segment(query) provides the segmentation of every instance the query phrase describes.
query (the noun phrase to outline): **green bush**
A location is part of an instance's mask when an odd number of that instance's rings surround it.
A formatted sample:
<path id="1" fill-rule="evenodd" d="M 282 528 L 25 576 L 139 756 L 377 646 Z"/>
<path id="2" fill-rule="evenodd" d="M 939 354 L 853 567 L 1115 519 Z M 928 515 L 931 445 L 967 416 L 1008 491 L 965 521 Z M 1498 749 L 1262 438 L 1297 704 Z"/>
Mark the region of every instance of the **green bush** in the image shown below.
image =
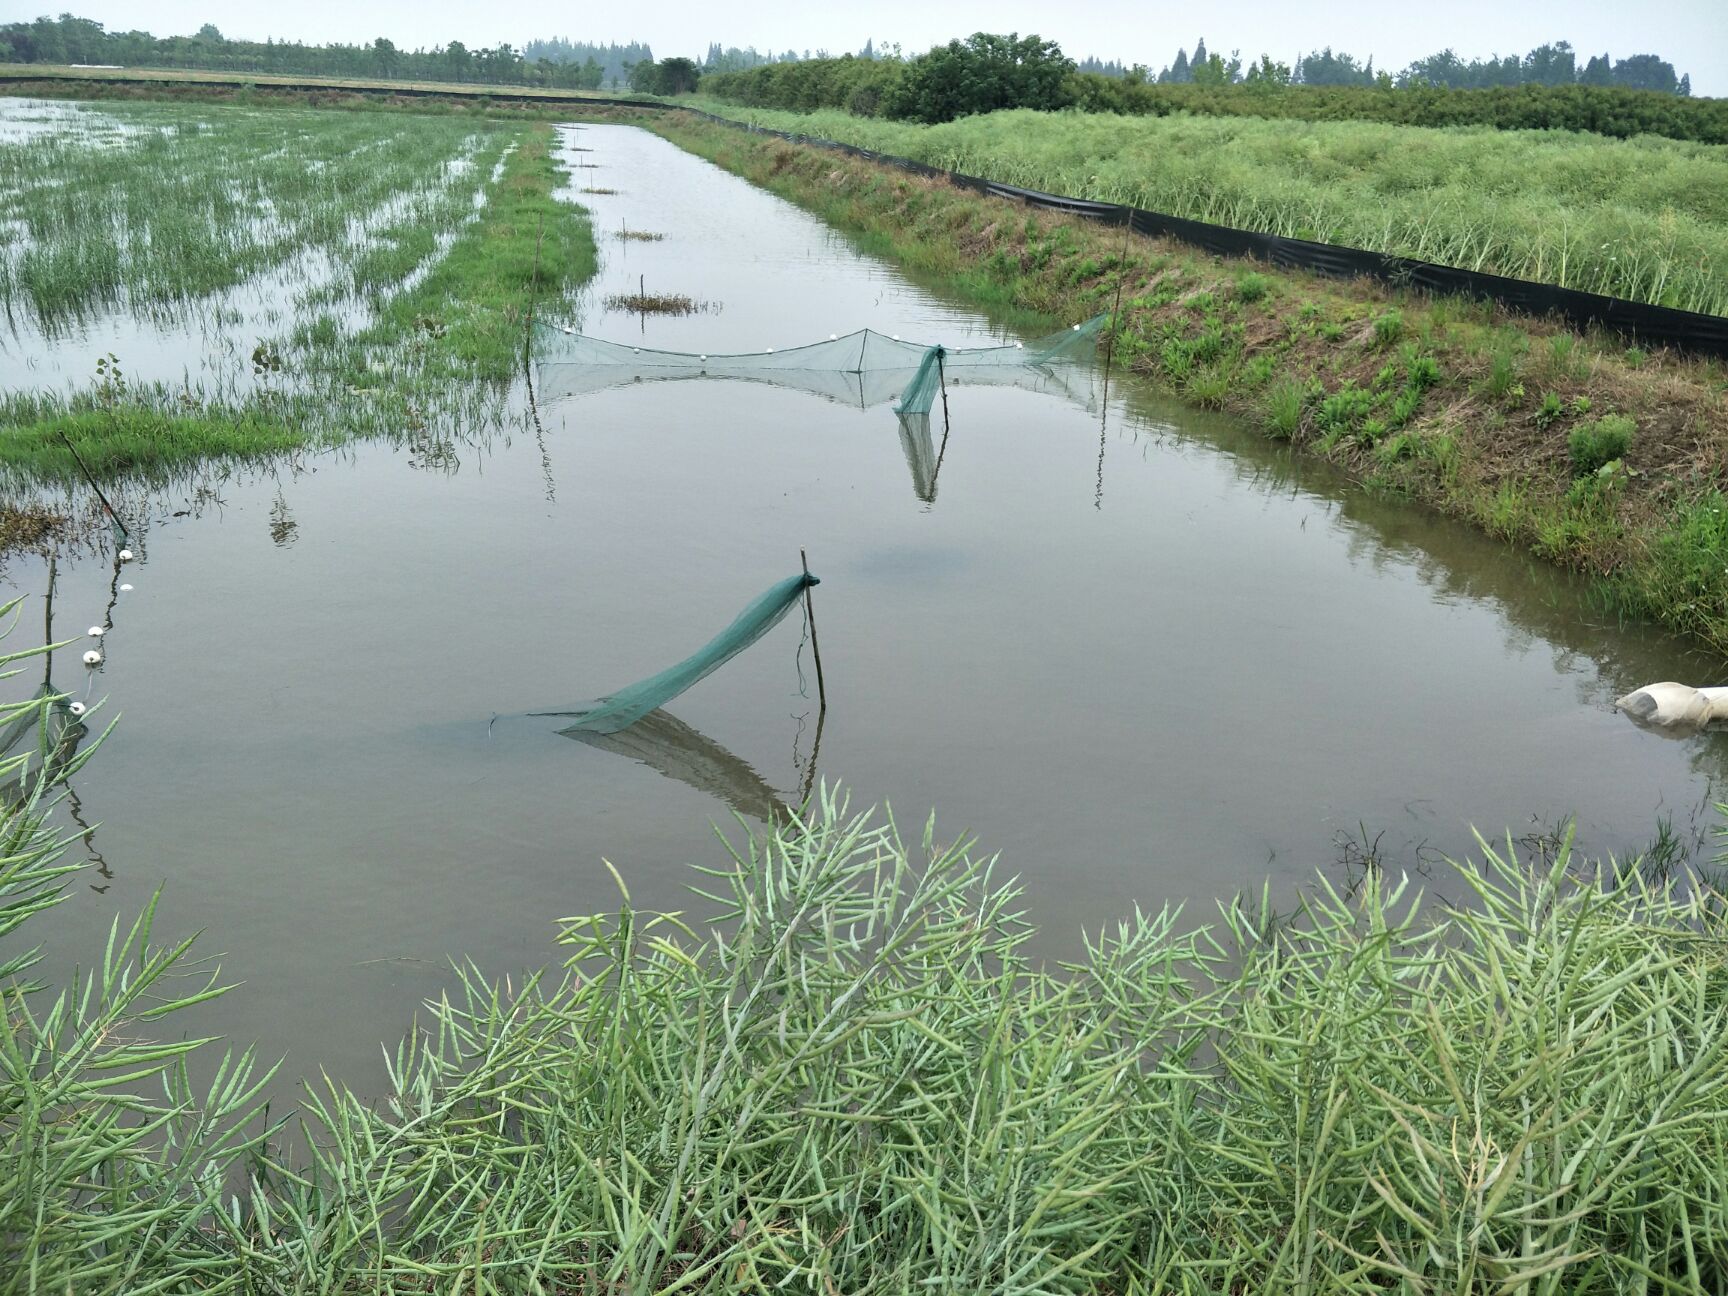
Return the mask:
<path id="1" fill-rule="evenodd" d="M 1597 473 L 1608 464 L 1624 458 L 1636 429 L 1632 418 L 1619 415 L 1606 415 L 1574 427 L 1568 437 L 1568 446 L 1575 477 L 1584 477 Z"/>

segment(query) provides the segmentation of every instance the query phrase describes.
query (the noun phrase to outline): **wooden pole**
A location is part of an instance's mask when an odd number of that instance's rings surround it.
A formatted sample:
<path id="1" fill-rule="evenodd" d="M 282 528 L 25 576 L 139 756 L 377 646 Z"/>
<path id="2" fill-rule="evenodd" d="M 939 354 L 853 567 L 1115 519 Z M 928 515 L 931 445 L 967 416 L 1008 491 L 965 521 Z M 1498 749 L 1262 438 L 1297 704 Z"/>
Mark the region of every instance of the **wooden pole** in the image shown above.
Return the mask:
<path id="1" fill-rule="evenodd" d="M 810 584 L 805 584 L 804 591 L 807 619 L 810 627 L 813 656 L 818 681 L 819 699 L 819 723 L 826 710 L 825 682 L 813 612 L 813 602 L 810 590 Z M 806 551 L 801 548 L 800 552 L 804 575 L 810 576 Z"/>

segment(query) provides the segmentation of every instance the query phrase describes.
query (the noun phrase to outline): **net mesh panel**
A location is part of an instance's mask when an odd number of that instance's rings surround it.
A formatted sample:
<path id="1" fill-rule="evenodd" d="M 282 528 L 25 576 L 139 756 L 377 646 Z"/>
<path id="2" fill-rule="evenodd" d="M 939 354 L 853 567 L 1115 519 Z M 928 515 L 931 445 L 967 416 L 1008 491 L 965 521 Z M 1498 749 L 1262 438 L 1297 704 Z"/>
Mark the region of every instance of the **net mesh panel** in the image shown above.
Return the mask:
<path id="1" fill-rule="evenodd" d="M 1068 370 L 1092 358 L 1106 317 L 1102 315 L 1034 342 L 974 348 L 951 348 L 905 341 L 867 329 L 808 345 L 740 354 L 674 352 L 607 341 L 543 323 L 536 326 L 542 390 L 548 394 L 576 394 L 647 381 L 706 379 L 757 381 L 798 389 L 861 409 L 894 400 L 904 414 L 929 414 L 945 376 L 950 383 L 1045 388 L 1061 366 Z"/>
<path id="2" fill-rule="evenodd" d="M 607 734 L 618 733 L 696 684 L 757 641 L 780 622 L 803 595 L 806 586 L 817 583 L 817 578 L 802 573 L 779 582 L 750 603 L 729 626 L 691 656 L 661 672 L 594 701 L 565 710 L 530 713 L 543 716 L 573 717 L 573 723 L 563 732 L 580 731 Z"/>

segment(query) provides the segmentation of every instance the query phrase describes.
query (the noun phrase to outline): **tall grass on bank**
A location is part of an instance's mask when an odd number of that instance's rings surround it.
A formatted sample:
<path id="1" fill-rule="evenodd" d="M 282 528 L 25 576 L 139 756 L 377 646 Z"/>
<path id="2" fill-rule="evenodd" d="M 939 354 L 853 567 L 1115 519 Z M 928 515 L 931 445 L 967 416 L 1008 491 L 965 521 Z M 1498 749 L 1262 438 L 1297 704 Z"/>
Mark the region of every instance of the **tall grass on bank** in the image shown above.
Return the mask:
<path id="1" fill-rule="evenodd" d="M 800 113 L 738 107 L 711 100 L 701 105 L 723 116 L 852 144 L 991 179 L 1050 192 L 1115 202 L 1239 228 L 1334 243 L 1714 314 L 1728 314 L 1728 154 L 1719 147 L 1648 138 L 1613 140 L 1550 132 L 1184 116 L 1152 118 L 1093 113 L 998 112 L 931 127 L 883 121 L 835 111 Z"/>
<path id="2" fill-rule="evenodd" d="M 250 1052 L 224 1052 L 212 1083 L 194 1090 L 186 1059 L 216 1042 L 181 1039 L 172 1014 L 222 989 L 184 946 L 151 944 L 152 907 L 63 992 L 28 985 L 28 955 L 0 954 L 0 1291 L 542 1292 L 1130 1292 L 1715 1293 L 1728 1279 L 1728 931 L 1719 897 L 1642 880 L 1637 870 L 1585 875 L 1566 852 L 1534 870 L 1492 849 L 1455 873 L 1470 902 L 1427 915 L 1410 886 L 1371 873 L 1354 895 L 1322 885 L 1298 913 L 1277 921 L 1262 902 L 1226 904 L 1211 927 L 1185 932 L 1176 913 L 1132 914 L 1059 970 L 1032 963 L 1016 889 L 964 845 L 903 841 L 891 825 L 826 795 L 807 817 L 699 872 L 706 921 L 633 909 L 562 921 L 563 972 L 512 988 L 471 969 L 392 1056 L 390 1092 L 373 1102 L 334 1084 L 308 1093 L 301 1165 L 272 1150 L 255 1105 L 262 1078 Z M 64 849 L 33 800 L 5 811 L 0 938 L 58 899 Z"/>

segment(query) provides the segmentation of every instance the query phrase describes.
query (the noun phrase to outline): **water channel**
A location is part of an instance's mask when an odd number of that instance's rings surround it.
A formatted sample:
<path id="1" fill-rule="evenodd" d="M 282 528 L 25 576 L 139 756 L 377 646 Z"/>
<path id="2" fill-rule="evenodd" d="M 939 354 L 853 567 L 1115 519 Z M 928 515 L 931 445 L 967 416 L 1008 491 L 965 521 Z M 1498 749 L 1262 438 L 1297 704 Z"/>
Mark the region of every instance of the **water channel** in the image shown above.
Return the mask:
<path id="1" fill-rule="evenodd" d="M 1024 883 L 1045 951 L 1059 956 L 1131 905 L 1209 904 L 1269 876 L 1286 899 L 1364 836 L 1398 867 L 1471 850 L 1471 831 L 1543 835 L 1571 814 L 1587 849 L 1625 853 L 1648 843 L 1662 814 L 1704 856 L 1728 735 L 1663 741 L 1612 713 L 1614 695 L 1653 679 L 1716 683 L 1717 664 L 1652 631 L 1612 625 L 1562 576 L 1441 518 L 1363 494 L 1246 430 L 1118 384 L 1102 410 L 1051 393 L 956 387 L 938 480 L 921 482 L 886 406 L 863 410 L 754 382 L 674 382 L 539 399 L 542 430 L 430 457 L 411 445 L 363 444 L 157 500 L 89 691 L 123 719 L 74 784 L 81 820 L 97 826 L 74 854 L 101 861 L 37 927 L 63 970 L 164 885 L 162 934 L 195 929 L 241 988 L 185 1024 L 258 1042 L 292 1072 L 376 1082 L 379 1041 L 396 1037 L 461 956 L 502 975 L 552 958 L 556 918 L 614 906 L 613 861 L 641 907 L 687 907 L 688 864 L 719 862 L 714 824 L 736 837 L 764 795 L 796 798 L 815 738 L 815 683 L 796 617 L 670 708 L 679 724 L 651 751 L 610 750 L 557 735 L 557 722 L 491 721 L 601 693 L 657 670 L 696 647 L 809 552 L 829 698 L 817 769 L 866 804 L 888 802 L 913 837 L 934 807 L 942 840 L 971 833 Z M 738 351 L 795 345 L 866 326 L 921 341 L 973 346 L 1007 336 L 987 319 L 921 288 L 795 208 L 641 130 L 592 125 L 562 131 L 575 189 L 591 210 L 604 261 L 581 316 L 587 333 L 664 349 Z M 101 619 L 117 577 L 107 554 L 58 559 L 57 629 Z M 640 286 L 713 305 L 686 318 L 638 317 L 603 304 Z M 16 556 L 3 574 L 13 593 L 43 594 L 46 563 Z M 55 680 L 83 693 L 84 668 L 63 658 Z"/>

